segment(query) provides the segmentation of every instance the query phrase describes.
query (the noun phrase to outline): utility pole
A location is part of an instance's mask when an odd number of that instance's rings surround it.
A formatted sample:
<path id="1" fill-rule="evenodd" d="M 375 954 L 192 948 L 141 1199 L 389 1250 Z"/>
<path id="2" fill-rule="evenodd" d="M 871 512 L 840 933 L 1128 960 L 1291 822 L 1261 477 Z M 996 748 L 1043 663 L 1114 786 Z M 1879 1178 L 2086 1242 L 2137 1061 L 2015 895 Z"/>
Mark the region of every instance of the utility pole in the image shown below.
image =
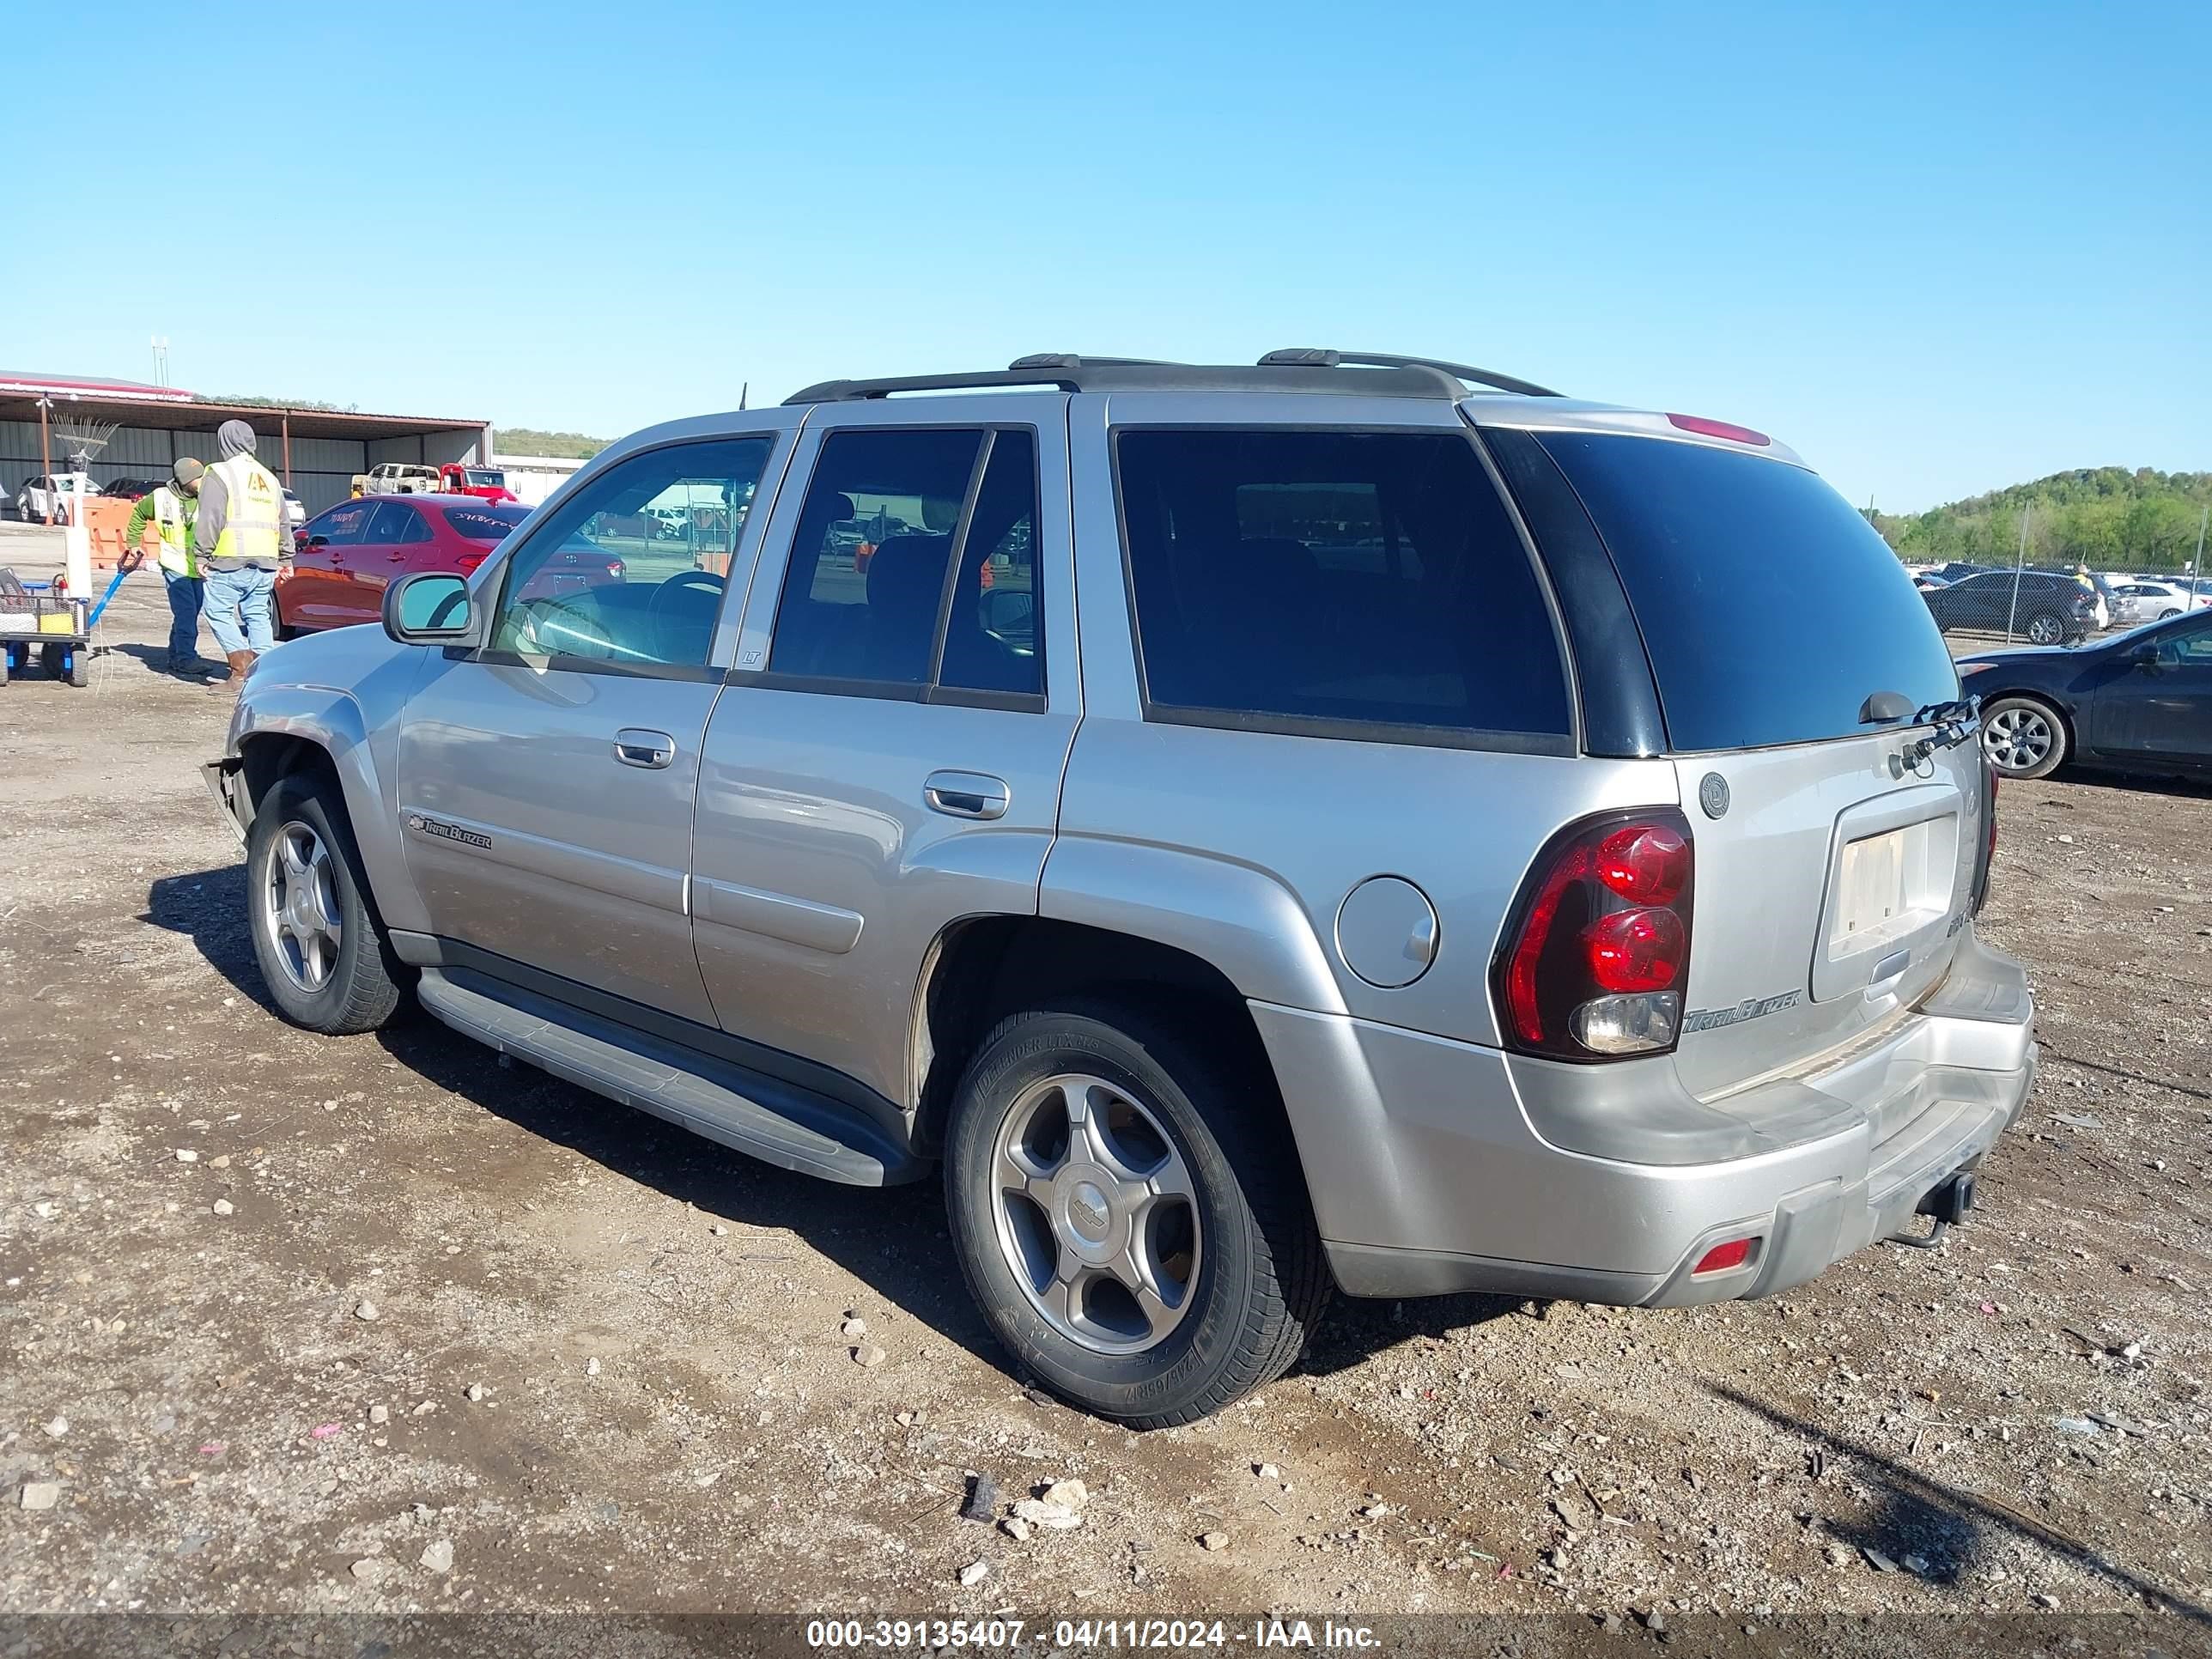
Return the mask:
<path id="1" fill-rule="evenodd" d="M 2015 567 L 2015 579 L 2013 586 L 2006 633 L 2007 643 L 2011 641 L 2016 614 L 2021 570 L 2023 567 L 2033 503 L 2023 508 L 2021 529 Z"/>
<path id="2" fill-rule="evenodd" d="M 2196 605 L 2198 585 L 2202 575 L 2206 536 L 2207 520 L 2212 519 L 2212 506 L 2209 506 L 2200 511 L 2200 528 L 2196 553 L 2191 569 L 2190 608 L 2193 610 Z"/>

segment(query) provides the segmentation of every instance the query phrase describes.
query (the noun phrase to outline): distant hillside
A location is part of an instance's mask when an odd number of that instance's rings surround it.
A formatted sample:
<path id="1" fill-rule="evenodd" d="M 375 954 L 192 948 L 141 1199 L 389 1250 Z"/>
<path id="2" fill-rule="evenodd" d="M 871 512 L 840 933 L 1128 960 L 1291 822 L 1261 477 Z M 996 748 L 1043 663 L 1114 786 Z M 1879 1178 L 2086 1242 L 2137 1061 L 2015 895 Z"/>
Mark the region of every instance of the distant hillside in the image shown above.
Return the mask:
<path id="1" fill-rule="evenodd" d="M 2097 569 L 2177 568 L 2195 555 L 2201 514 L 2212 501 L 2212 472 L 2175 473 L 2107 467 L 2060 473 L 1910 515 L 1873 514 L 1872 522 L 1903 560 L 1917 563 L 1962 560 L 2009 565 L 2019 549 L 2023 509 L 2028 512 L 2027 562 L 2047 564 L 2084 562 Z"/>
<path id="2" fill-rule="evenodd" d="M 573 459 L 589 459 L 608 446 L 611 441 L 571 432 L 552 432 L 526 428 L 499 426 L 495 429 L 495 441 L 501 453 Z"/>

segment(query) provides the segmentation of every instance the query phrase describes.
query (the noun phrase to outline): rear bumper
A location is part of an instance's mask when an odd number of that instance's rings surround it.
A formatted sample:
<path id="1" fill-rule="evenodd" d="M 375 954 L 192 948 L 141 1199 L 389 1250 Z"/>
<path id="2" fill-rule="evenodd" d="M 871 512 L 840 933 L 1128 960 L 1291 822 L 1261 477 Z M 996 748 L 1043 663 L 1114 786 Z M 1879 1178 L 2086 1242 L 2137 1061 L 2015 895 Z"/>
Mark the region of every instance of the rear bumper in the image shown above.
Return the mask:
<path id="1" fill-rule="evenodd" d="M 1603 1102 L 1619 1140 L 1608 1157 L 1561 1143 L 1595 1146 L 1589 1121 L 1565 1110 L 1553 1068 L 1461 1042 L 1346 1018 L 1255 1005 L 1255 1015 L 1274 1060 L 1337 1282 L 1355 1296 L 1401 1296 L 1483 1291 L 1627 1305 L 1680 1305 L 1771 1293 L 1808 1280 L 1840 1258 L 1907 1225 L 1923 1196 L 1956 1173 L 1977 1166 L 2022 1110 L 2035 1079 L 2034 1004 L 2021 965 L 1966 934 L 1943 985 L 1881 1036 L 1815 1073 L 1762 1085 L 1705 1107 L 1665 1097 L 1654 1070 L 1644 1112 L 1632 1091 Z M 1694 1264 L 1717 1243 L 1754 1241 L 1741 1267 L 1693 1277 Z"/>

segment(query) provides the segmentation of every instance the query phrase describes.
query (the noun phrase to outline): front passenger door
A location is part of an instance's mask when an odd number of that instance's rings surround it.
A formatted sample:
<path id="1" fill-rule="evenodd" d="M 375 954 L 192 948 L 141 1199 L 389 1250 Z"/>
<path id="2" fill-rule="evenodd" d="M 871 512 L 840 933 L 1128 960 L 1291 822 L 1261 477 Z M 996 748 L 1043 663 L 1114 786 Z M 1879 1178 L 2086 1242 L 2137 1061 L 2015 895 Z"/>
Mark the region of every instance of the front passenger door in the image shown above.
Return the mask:
<path id="1" fill-rule="evenodd" d="M 410 870 L 448 960 L 586 1005 L 598 993 L 703 1024 L 714 1020 L 691 944 L 688 879 L 700 744 L 723 677 L 714 650 L 726 581 L 635 540 L 635 527 L 647 506 L 675 490 L 744 501 L 781 459 L 798 416 L 768 410 L 751 434 L 652 446 L 602 466 L 487 566 L 472 591 L 489 614 L 477 646 L 433 659 L 404 708 L 397 799 Z M 627 579 L 591 586 L 553 579 L 578 544 L 626 559 Z M 734 569 L 743 575 L 758 532 L 742 524 Z"/>
<path id="2" fill-rule="evenodd" d="M 2212 764 L 2212 615 L 2179 622 L 2135 646 L 2151 653 L 2146 661 L 2123 655 L 2112 678 L 2098 687 L 2094 696 L 2091 726 L 2093 746 L 2113 758 L 2154 764 L 2169 761 L 2176 769 L 2196 769 Z"/>

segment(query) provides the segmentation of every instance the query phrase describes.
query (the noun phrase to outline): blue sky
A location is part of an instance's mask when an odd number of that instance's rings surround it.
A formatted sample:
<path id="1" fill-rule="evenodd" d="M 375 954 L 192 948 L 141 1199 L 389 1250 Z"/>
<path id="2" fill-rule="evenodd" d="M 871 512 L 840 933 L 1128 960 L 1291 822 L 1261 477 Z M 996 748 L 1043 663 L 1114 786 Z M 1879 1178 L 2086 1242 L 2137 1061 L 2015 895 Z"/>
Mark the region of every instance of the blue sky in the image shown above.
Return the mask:
<path id="1" fill-rule="evenodd" d="M 611 434 L 834 375 L 994 365 L 1040 349 L 1239 362 L 1284 343 L 1420 352 L 1495 366 L 1581 395 L 1741 420 L 1790 441 L 1853 499 L 1901 511 L 2077 465 L 2212 468 L 2212 26 L 2203 6 L 1583 6 L 1574 27 L 1523 6 L 573 4 L 378 7 L 374 31 L 287 9 L 116 4 L 100 10 L 100 40 L 146 44 L 131 94 L 88 114 L 71 30 L 11 31 L 10 131 L 71 137 L 93 228 L 74 246 L 0 231 L 0 366 L 143 377 L 151 333 L 167 334 L 177 384 Z M 234 95 L 204 99 L 192 41 L 221 42 L 240 76 Z M 395 212 L 368 201 L 404 191 L 431 204 Z M 39 198 L 19 169 L 14 204 Z"/>

